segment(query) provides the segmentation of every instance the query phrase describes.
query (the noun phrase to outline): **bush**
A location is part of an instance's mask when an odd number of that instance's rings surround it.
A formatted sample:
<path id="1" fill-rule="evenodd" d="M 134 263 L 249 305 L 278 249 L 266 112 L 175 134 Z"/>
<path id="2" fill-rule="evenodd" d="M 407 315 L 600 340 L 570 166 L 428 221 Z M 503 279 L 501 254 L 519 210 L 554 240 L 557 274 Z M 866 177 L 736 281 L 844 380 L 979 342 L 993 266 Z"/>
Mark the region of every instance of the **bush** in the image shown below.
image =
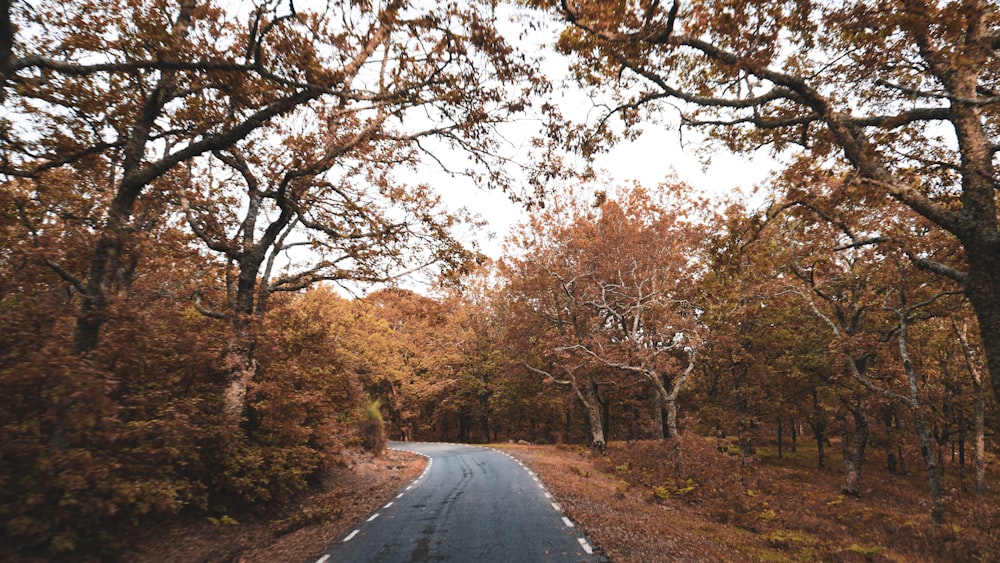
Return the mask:
<path id="1" fill-rule="evenodd" d="M 386 447 L 386 437 L 383 418 L 380 410 L 381 406 L 381 401 L 377 399 L 366 403 L 363 417 L 359 425 L 359 435 L 361 439 L 362 445 L 365 449 L 378 455 L 382 454 Z"/>

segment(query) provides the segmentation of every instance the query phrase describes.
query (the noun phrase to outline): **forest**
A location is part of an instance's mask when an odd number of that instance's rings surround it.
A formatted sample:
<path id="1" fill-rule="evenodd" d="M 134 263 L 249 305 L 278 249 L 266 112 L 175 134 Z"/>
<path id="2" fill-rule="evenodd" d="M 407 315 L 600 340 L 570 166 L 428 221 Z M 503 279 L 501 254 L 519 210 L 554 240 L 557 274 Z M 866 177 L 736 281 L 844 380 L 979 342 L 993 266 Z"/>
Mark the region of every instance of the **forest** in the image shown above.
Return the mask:
<path id="1" fill-rule="evenodd" d="M 781 1 L 735 0 L 474 0 L 446 4 L 415 0 L 0 0 L 0 554 L 115 557 L 120 526 L 192 513 L 215 518 L 298 498 L 354 450 L 381 452 L 388 440 L 556 444 L 600 458 L 639 444 L 656 446 L 656 472 L 667 471 L 651 495 L 713 494 L 693 471 L 717 453 L 746 472 L 798 454 L 809 469 L 839 476 L 832 494 L 858 498 L 875 483 L 908 475 L 930 530 L 976 530 L 962 558 L 996 557 L 1000 375 L 1000 8 L 988 0 Z M 665 172 L 657 185 L 608 183 L 593 161 L 645 129 L 663 129 L 700 139 L 699 153 L 768 154 L 781 164 L 754 194 L 710 194 Z M 425 177 L 433 168 L 469 189 L 502 191 L 523 210 L 498 256 L 487 256 L 473 236 L 484 224 Z M 568 62 L 570 84 L 549 75 L 546 56 Z M 568 87 L 593 103 L 583 113 L 563 100 Z M 528 39 L 553 31 L 543 48 Z M 913 532 L 931 544 L 942 535 Z"/>

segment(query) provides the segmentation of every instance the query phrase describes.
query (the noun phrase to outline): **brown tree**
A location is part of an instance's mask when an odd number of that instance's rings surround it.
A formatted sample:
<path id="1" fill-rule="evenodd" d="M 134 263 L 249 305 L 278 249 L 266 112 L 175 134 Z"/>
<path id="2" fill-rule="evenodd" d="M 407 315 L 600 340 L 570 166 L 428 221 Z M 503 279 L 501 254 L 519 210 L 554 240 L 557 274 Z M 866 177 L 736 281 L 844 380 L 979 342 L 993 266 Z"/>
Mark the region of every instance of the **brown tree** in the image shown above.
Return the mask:
<path id="1" fill-rule="evenodd" d="M 998 150 L 1000 11 L 988 0 L 928 3 L 906 0 L 834 3 L 703 0 L 662 4 L 658 1 L 617 2 L 535 0 L 527 3 L 558 13 L 568 23 L 558 47 L 575 57 L 578 77 L 595 88 L 616 91 L 619 103 L 610 113 L 622 115 L 628 125 L 652 117 L 668 103 L 680 108 L 682 126 L 698 128 L 731 150 L 748 152 L 767 145 L 801 167 L 843 173 L 842 190 L 860 201 L 889 197 L 899 201 L 960 242 L 965 255 L 944 263 L 911 251 L 913 262 L 960 283 L 977 314 L 995 397 L 1000 395 L 1000 234 L 998 228 L 996 155 Z"/>
<path id="2" fill-rule="evenodd" d="M 638 378 L 652 389 L 654 400 L 653 414 L 658 423 L 657 436 L 663 438 L 663 415 L 666 411 L 666 432 L 671 439 L 677 437 L 677 397 L 693 371 L 702 333 L 690 294 L 699 271 L 698 255 L 705 228 L 698 223 L 698 205 L 689 202 L 686 207 L 668 199 L 683 192 L 684 186 L 664 187 L 659 191 L 662 200 L 637 187 L 617 199 L 599 193 L 596 206 L 588 208 L 573 200 L 576 194 L 569 194 L 551 210 L 537 214 L 516 241 L 524 258 L 511 259 L 506 274 L 550 331 L 546 339 L 553 362 L 566 377 L 553 377 L 571 385 L 590 417 L 595 446 L 602 447 L 597 432 L 597 373 L 610 380 Z"/>
<path id="3" fill-rule="evenodd" d="M 373 143 L 409 145 L 410 150 L 387 162 L 413 163 L 414 153 L 431 148 L 420 141 L 432 132 L 484 163 L 500 153 L 490 128 L 524 108 L 532 88 L 531 65 L 514 54 L 490 23 L 488 4 L 432 6 L 397 0 L 377 4 L 348 0 L 329 4 L 323 13 L 298 12 L 294 1 L 274 0 L 253 7 L 246 16 L 228 13 L 224 6 L 190 0 L 79 2 L 4 3 L 3 20 L 13 32 L 0 47 L 4 96 L 1 173 L 35 182 L 40 190 L 56 176 L 67 175 L 93 203 L 93 240 L 80 267 L 50 259 L 48 263 L 80 296 L 73 349 L 77 354 L 96 350 L 110 302 L 123 290 L 132 265 L 125 258 L 133 236 L 142 230 L 142 214 L 161 203 L 159 195 L 177 191 L 186 180 L 179 164 L 188 163 L 186 174 L 203 169 L 195 162 L 211 153 L 230 154 L 254 136 L 280 140 L 284 133 L 276 120 L 304 107 L 329 107 L 326 145 L 319 159 L 305 156 L 292 170 L 313 175 L 359 144 L 367 148 Z M 482 175 L 499 185 L 503 175 L 494 168 Z M 523 80 L 526 86 L 515 90 L 508 85 Z M 294 215 L 305 225 L 306 214 Z"/>

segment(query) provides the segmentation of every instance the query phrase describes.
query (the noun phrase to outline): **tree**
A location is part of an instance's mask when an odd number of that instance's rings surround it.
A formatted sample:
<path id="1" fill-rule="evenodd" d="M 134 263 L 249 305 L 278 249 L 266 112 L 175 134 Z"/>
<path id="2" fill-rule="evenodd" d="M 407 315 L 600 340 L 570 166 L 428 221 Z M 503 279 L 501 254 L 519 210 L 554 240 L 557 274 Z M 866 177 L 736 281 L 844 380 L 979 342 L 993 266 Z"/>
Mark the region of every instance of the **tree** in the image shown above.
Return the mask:
<path id="1" fill-rule="evenodd" d="M 661 187 L 661 200 L 638 187 L 615 199 L 600 192 L 596 205 L 588 209 L 573 201 L 574 193 L 556 205 L 557 211 L 539 213 L 526 227 L 517 242 L 519 258 L 509 261 L 506 275 L 516 290 L 524 293 L 528 305 L 550 331 L 545 337 L 551 359 L 582 401 L 590 419 L 596 448 L 601 446 L 597 431 L 597 373 L 603 373 L 611 385 L 637 377 L 653 390 L 655 419 L 661 421 L 656 435 L 663 437 L 662 411 L 666 412 L 667 436 L 677 437 L 677 397 L 694 370 L 696 351 L 702 338 L 695 305 L 689 296 L 701 265 L 697 259 L 700 241 L 704 240 L 697 204 L 678 204 L 683 187 Z M 531 367 L 541 372 L 549 371 L 536 366 Z"/>
<path id="2" fill-rule="evenodd" d="M 443 270 L 463 270 L 471 260 L 471 254 L 449 231 L 460 219 L 443 208 L 427 186 L 412 187 L 396 184 L 386 168 L 402 159 L 395 145 L 384 151 L 370 146 L 378 143 L 373 131 L 344 134 L 349 128 L 331 116 L 310 114 L 298 116 L 297 121 L 323 124 L 328 130 L 320 134 L 287 137 L 281 150 L 263 141 L 216 152 L 199 174 L 192 173 L 180 197 L 190 227 L 208 248 L 222 255 L 234 272 L 226 277 L 228 288 L 224 313 L 202 305 L 202 295 L 195 293 L 196 303 L 205 315 L 229 320 L 232 336 L 225 363 L 230 373 L 225 409 L 230 419 L 237 421 L 243 416 L 245 391 L 255 372 L 253 319 L 264 316 L 271 293 L 299 291 L 321 281 L 379 283 L 437 264 Z M 364 124 L 371 129 L 382 129 L 383 121 Z"/>
<path id="3" fill-rule="evenodd" d="M 814 168 L 843 179 L 837 188 L 858 202 L 891 197 L 961 243 L 962 255 L 943 262 L 913 250 L 909 257 L 918 265 L 960 283 L 978 318 L 994 394 L 1000 398 L 1000 234 L 997 212 L 996 138 L 1000 106 L 997 81 L 1000 44 L 1000 11 L 988 0 L 931 3 L 903 0 L 874 3 L 676 1 L 668 8 L 657 1 L 581 2 L 534 0 L 527 3 L 560 14 L 568 24 L 559 41 L 560 50 L 575 57 L 577 76 L 596 89 L 615 89 L 618 103 L 600 124 L 613 114 L 621 115 L 628 126 L 653 117 L 668 103 L 680 108 L 682 127 L 698 128 L 731 150 L 749 152 L 764 146 L 786 155 L 795 174 Z M 870 241 L 884 240 L 883 233 L 872 231 Z M 592 143 L 584 146 L 589 151 L 600 147 Z"/>
<path id="4" fill-rule="evenodd" d="M 462 349 L 470 338 L 461 323 L 464 312 L 453 303 L 449 303 L 399 288 L 388 288 L 369 295 L 364 301 L 372 308 L 372 315 L 386 323 L 400 355 L 399 379 L 381 386 L 380 393 L 389 412 L 388 425 L 392 434 L 403 439 L 454 439 L 450 432 L 457 425 L 460 434 L 466 434 L 460 414 L 465 379 L 462 368 L 465 361 Z"/>
<path id="5" fill-rule="evenodd" d="M 226 148 L 266 122 L 323 93 L 323 87 L 307 82 L 302 69 L 318 65 L 315 50 L 297 49 L 294 58 L 282 60 L 283 41 L 305 43 L 306 37 L 294 14 L 274 18 L 264 6 L 254 13 L 255 26 L 239 29 L 218 7 L 200 6 L 193 0 L 165 1 L 139 5 L 129 2 L 42 3 L 13 11 L 13 55 L 3 70 L 6 118 L 2 122 L 4 145 L 3 173 L 8 177 L 28 178 L 42 191 L 54 175 L 68 174 L 80 190 L 92 191 L 95 210 L 95 235 L 83 272 L 73 272 L 53 260 L 50 265 L 80 294 L 80 309 L 75 328 L 74 351 L 81 353 L 96 349 L 109 302 L 131 265 L 123 259 L 131 236 L 141 229 L 141 220 L 133 220 L 136 211 L 152 206 L 176 165 L 208 151 Z"/>
<path id="6" fill-rule="evenodd" d="M 282 138 L 278 120 L 306 107 L 330 120 L 320 155 L 303 155 L 293 168 L 299 176 L 315 176 L 359 145 L 367 150 L 374 144 L 410 147 L 405 154 L 391 153 L 389 163 L 413 163 L 416 154 L 431 148 L 422 140 L 433 134 L 485 164 L 500 153 L 492 127 L 525 108 L 534 86 L 531 63 L 517 56 L 490 24 L 489 3 L 439 6 L 396 0 L 376 3 L 346 0 L 328 5 L 324 13 L 297 12 L 295 1 L 273 0 L 254 6 L 247 15 L 229 14 L 223 6 L 187 0 L 145 2 L 80 0 L 4 6 L 4 19 L 14 32 L 1 46 L 5 117 L 0 122 L 3 155 L 0 170 L 7 178 L 24 178 L 41 191 L 62 175 L 90 194 L 94 236 L 82 268 L 49 259 L 48 264 L 80 295 L 73 350 L 82 354 L 96 349 L 110 304 L 127 280 L 130 242 L 143 228 L 143 212 L 163 213 L 164 196 L 201 181 L 190 174 L 204 170 L 196 162 L 213 153 L 237 165 L 234 154 L 245 154 L 251 137 Z M 499 185 L 505 179 L 495 168 L 482 176 Z M 306 225 L 308 212 L 291 213 L 289 203 L 283 211 Z"/>

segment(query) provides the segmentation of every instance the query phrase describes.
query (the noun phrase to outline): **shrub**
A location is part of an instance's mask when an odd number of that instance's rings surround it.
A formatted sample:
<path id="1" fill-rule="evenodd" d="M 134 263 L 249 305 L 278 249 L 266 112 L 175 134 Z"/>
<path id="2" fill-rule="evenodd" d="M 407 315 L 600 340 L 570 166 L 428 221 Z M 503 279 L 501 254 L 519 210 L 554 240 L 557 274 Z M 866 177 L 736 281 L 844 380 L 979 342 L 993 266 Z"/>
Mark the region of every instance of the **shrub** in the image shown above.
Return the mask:
<path id="1" fill-rule="evenodd" d="M 369 451 L 379 455 L 385 450 L 387 440 L 386 437 L 383 418 L 380 410 L 381 406 L 381 401 L 377 399 L 372 401 L 367 401 L 364 410 L 364 414 L 359 426 L 359 434 L 364 448 Z"/>

